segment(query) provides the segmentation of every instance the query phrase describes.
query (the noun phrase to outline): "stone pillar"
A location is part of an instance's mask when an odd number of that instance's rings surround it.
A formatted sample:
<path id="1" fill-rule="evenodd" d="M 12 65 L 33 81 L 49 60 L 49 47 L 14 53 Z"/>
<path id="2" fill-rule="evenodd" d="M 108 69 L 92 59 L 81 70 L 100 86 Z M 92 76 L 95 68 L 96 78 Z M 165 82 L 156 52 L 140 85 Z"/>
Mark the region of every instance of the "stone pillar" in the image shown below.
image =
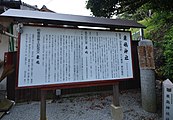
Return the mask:
<path id="1" fill-rule="evenodd" d="M 143 109 L 149 112 L 156 112 L 156 99 L 155 82 L 155 68 L 153 52 L 153 44 L 151 40 L 147 40 L 145 39 L 139 42 L 138 51 L 139 63 L 140 69 L 141 87 L 141 91 L 142 105 Z"/>

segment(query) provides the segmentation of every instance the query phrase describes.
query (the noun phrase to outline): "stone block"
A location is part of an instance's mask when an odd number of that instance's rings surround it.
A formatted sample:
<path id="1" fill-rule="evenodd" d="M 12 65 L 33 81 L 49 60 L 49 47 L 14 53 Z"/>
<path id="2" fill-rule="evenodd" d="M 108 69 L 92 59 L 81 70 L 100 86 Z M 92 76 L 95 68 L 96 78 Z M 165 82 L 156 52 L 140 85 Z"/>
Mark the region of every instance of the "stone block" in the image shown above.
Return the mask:
<path id="1" fill-rule="evenodd" d="M 113 120 L 123 120 L 123 111 L 121 106 L 114 106 L 112 103 L 111 108 L 112 116 Z"/>

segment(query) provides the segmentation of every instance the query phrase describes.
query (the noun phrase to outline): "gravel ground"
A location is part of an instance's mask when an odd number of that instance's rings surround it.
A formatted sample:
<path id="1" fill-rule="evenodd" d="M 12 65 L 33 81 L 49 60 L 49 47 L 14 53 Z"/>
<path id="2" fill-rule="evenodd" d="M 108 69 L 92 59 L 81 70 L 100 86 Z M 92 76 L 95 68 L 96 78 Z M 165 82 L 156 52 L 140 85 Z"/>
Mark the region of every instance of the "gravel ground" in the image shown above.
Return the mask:
<path id="1" fill-rule="evenodd" d="M 112 94 L 109 92 L 105 92 L 103 93 L 89 94 L 74 96 L 67 97 L 63 97 L 53 102 L 50 100 L 47 101 L 47 116 L 48 120 L 112 120 L 110 106 L 112 102 Z M 127 91 L 121 91 L 120 98 L 120 103 L 123 108 L 124 120 L 161 120 L 161 115 L 157 113 L 153 114 L 154 113 L 149 113 L 143 110 L 141 107 L 140 91 L 136 90 L 131 90 Z M 24 103 L 16 104 L 16 105 L 12 107 L 9 114 L 5 115 L 2 119 L 3 120 L 39 120 L 39 115 L 40 115 L 39 111 L 40 107 L 40 103 L 38 102 L 33 102 L 29 103 Z"/>

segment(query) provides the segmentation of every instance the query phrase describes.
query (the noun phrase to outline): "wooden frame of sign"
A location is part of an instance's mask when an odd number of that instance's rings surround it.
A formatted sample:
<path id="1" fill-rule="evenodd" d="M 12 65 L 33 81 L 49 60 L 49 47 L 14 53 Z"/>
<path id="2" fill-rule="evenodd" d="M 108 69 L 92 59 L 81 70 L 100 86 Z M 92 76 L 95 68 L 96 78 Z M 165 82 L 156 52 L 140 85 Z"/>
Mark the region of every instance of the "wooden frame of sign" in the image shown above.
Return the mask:
<path id="1" fill-rule="evenodd" d="M 60 88 L 70 88 L 83 87 L 103 85 L 112 85 L 116 83 L 121 80 L 133 79 L 133 71 L 131 47 L 131 32 L 123 31 L 117 31 L 82 29 L 64 28 L 36 26 L 23 25 L 23 32 L 19 34 L 18 47 L 18 70 L 16 88 L 42 88 L 47 89 Z"/>

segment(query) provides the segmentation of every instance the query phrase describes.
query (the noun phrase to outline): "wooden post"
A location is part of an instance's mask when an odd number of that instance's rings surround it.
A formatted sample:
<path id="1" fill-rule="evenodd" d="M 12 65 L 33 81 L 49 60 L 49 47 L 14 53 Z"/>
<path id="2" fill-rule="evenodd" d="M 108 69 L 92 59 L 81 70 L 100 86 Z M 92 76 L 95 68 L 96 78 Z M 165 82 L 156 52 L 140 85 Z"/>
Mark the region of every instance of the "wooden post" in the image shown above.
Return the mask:
<path id="1" fill-rule="evenodd" d="M 121 105 L 120 107 L 119 98 L 119 82 L 117 82 L 117 83 L 113 85 L 113 102 L 111 106 L 112 116 L 113 120 L 123 120 L 123 111 Z"/>
<path id="2" fill-rule="evenodd" d="M 40 111 L 40 120 L 46 120 L 46 90 L 41 90 L 41 98 Z"/>
<path id="3" fill-rule="evenodd" d="M 119 101 L 119 83 L 117 81 L 117 83 L 113 85 L 113 105 L 116 106 L 120 106 Z"/>

